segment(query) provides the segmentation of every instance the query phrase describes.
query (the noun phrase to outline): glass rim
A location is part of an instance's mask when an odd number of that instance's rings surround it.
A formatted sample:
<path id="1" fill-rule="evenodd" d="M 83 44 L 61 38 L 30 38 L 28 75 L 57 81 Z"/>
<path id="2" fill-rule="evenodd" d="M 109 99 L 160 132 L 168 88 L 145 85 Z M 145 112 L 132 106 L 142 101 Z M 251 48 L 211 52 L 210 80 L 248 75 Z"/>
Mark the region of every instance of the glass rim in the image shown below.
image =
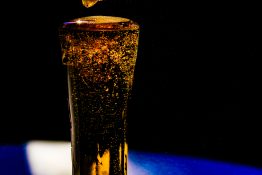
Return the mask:
<path id="1" fill-rule="evenodd" d="M 99 15 L 95 16 L 87 16 L 73 19 L 73 20 L 68 21 L 64 22 L 62 28 L 65 29 L 77 30 L 90 31 L 110 31 L 129 30 L 137 30 L 140 28 L 138 24 L 132 20 L 128 18 L 121 17 L 115 16 L 108 16 Z"/>

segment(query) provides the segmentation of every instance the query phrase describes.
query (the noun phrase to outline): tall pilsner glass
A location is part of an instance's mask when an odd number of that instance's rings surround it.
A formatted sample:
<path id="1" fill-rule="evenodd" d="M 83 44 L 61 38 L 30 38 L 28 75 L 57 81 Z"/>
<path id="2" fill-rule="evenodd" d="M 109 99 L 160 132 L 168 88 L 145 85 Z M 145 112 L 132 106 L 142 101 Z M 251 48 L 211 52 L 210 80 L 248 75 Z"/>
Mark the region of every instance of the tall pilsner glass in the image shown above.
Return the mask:
<path id="1" fill-rule="evenodd" d="M 127 105 L 130 95 L 132 87 L 137 55 L 139 35 L 139 25 L 135 22 L 126 18 L 110 16 L 87 16 L 63 23 L 63 26 L 59 28 L 59 34 L 61 46 L 63 64 L 67 66 L 68 80 L 68 85 L 71 127 L 71 145 L 72 167 L 73 175 L 127 175 L 128 144 L 127 139 Z"/>

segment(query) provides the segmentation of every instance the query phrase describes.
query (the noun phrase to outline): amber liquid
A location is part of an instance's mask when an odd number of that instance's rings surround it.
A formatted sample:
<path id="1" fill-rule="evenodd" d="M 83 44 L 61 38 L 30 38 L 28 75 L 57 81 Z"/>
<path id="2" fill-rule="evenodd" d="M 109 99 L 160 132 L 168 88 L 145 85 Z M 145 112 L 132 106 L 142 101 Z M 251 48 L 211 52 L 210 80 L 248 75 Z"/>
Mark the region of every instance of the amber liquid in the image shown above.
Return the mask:
<path id="1" fill-rule="evenodd" d="M 98 1 L 103 1 L 101 0 L 82 0 L 82 4 L 87 8 L 89 8 L 95 5 Z"/>
<path id="2" fill-rule="evenodd" d="M 127 170 L 128 149 L 127 134 L 127 105 L 132 86 L 134 72 L 137 55 L 138 39 L 138 29 L 136 24 L 131 24 L 131 22 L 120 19 L 120 22 L 108 22 L 107 17 L 98 17 L 102 19 L 91 22 L 93 24 L 84 24 L 80 26 L 73 23 L 67 23 L 60 32 L 63 57 L 63 63 L 68 67 L 68 81 L 71 127 L 72 158 L 73 168 L 73 175 L 127 175 Z"/>

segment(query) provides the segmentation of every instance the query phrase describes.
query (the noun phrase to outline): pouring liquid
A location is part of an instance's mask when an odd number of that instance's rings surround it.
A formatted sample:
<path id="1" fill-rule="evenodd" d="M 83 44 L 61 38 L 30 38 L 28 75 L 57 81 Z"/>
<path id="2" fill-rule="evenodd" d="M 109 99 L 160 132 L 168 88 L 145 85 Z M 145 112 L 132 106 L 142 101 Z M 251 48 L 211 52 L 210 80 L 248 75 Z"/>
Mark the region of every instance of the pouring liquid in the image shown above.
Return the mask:
<path id="1" fill-rule="evenodd" d="M 102 1 L 103 0 L 82 0 L 82 4 L 87 8 L 89 8 L 95 5 L 97 2 Z"/>

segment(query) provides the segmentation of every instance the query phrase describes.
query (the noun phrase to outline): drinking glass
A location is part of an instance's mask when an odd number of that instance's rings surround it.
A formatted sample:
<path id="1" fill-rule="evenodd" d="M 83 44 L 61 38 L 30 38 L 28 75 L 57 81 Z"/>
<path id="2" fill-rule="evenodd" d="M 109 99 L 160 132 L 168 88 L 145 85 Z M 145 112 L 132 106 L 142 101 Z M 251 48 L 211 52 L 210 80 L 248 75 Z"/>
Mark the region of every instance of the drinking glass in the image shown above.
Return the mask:
<path id="1" fill-rule="evenodd" d="M 62 58 L 62 62 L 67 68 L 68 94 L 70 114 L 71 132 L 71 145 L 72 171 L 73 175 L 127 175 L 128 148 L 127 129 L 127 107 L 133 84 L 134 74 L 137 57 L 139 34 L 139 25 L 135 22 L 127 18 L 112 16 L 88 16 L 71 20 L 63 23 L 59 30 Z"/>

